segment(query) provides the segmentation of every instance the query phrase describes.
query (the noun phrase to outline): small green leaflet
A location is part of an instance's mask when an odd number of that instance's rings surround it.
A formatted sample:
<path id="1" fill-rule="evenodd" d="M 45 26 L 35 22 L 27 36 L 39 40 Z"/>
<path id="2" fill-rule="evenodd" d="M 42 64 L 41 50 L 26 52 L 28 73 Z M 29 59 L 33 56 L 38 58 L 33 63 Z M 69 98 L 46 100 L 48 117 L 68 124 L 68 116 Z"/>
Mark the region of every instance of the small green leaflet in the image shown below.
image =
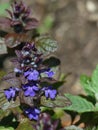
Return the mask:
<path id="1" fill-rule="evenodd" d="M 98 94 L 98 66 L 97 66 L 93 73 L 91 77 L 88 77 L 84 75 L 82 75 L 80 79 L 81 81 L 82 86 L 86 93 L 91 96 L 96 98 L 96 97 Z M 97 99 L 98 101 L 98 96 Z"/>
<path id="2" fill-rule="evenodd" d="M 36 40 L 36 46 L 40 54 L 41 53 L 45 55 L 49 54 L 56 51 L 57 49 L 57 43 L 54 39 L 53 41 L 49 36 L 41 36 L 37 38 L 36 38 L 35 42 Z"/>
<path id="3" fill-rule="evenodd" d="M 59 95 L 53 100 L 49 99 L 45 99 L 47 98 L 43 96 L 41 98 L 41 105 L 46 107 L 55 108 L 63 108 L 67 106 L 71 105 L 71 103 L 69 99 L 63 96 L 59 96 Z"/>
<path id="4" fill-rule="evenodd" d="M 87 95 L 94 96 L 94 91 L 92 85 L 91 78 L 85 75 L 81 75 L 80 80 L 82 87 L 85 91 Z"/>

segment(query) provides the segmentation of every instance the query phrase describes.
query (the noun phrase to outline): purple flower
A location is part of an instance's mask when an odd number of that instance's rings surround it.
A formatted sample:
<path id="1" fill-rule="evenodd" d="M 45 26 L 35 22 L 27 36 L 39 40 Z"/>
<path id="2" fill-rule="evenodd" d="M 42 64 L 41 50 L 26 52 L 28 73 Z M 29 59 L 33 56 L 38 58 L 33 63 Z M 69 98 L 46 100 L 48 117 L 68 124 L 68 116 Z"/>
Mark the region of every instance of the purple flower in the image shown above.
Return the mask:
<path id="1" fill-rule="evenodd" d="M 57 92 L 58 91 L 54 89 L 53 90 L 51 86 L 47 87 L 45 87 L 42 89 L 45 93 L 46 98 L 49 98 L 54 99 L 56 96 Z"/>
<path id="2" fill-rule="evenodd" d="M 35 96 L 37 91 L 39 91 L 39 88 L 35 85 L 30 86 L 29 84 L 25 84 L 27 85 L 23 85 L 23 87 L 22 87 L 25 92 L 24 93 L 25 96 L 30 96 L 34 97 Z"/>
<path id="3" fill-rule="evenodd" d="M 24 76 L 28 78 L 27 79 L 31 81 L 31 80 L 36 81 L 39 79 L 39 72 L 36 70 L 29 70 L 25 72 L 24 71 Z"/>
<path id="4" fill-rule="evenodd" d="M 11 87 L 8 89 L 4 90 L 4 93 L 7 99 L 10 100 L 13 98 L 15 98 L 17 94 L 18 91 L 19 93 L 19 88 Z"/>
<path id="5" fill-rule="evenodd" d="M 38 120 L 39 114 L 40 114 L 40 110 L 36 108 L 29 108 L 25 110 L 26 115 L 27 115 L 30 120 L 35 119 L 33 120 Z"/>
<path id="6" fill-rule="evenodd" d="M 54 76 L 54 72 L 50 70 L 48 71 L 46 71 L 45 74 L 47 74 L 48 77 L 51 78 Z"/>

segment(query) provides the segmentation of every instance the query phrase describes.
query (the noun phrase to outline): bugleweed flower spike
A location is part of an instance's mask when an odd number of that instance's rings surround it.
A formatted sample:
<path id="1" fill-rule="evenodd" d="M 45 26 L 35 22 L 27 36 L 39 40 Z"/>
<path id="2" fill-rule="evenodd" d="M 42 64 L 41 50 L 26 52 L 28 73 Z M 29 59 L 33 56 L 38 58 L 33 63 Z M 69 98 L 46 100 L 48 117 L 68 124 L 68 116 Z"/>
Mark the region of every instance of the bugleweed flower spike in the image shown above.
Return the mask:
<path id="1" fill-rule="evenodd" d="M 5 44 L 9 47 L 15 49 L 15 51 L 16 57 L 11 59 L 11 61 L 14 65 L 14 67 L 13 72 L 11 72 L 7 75 L 3 77 L 3 81 L 4 80 L 10 83 L 10 84 L 9 88 L 5 88 L 4 90 L 4 94 L 9 103 L 14 102 L 14 105 L 17 101 L 19 103 L 14 106 L 21 106 L 19 107 L 23 109 L 23 114 L 27 116 L 30 120 L 38 120 L 41 109 L 39 109 L 43 106 L 54 108 L 55 107 L 63 107 L 66 105 L 70 105 L 70 101 L 66 98 L 58 95 L 58 91 L 57 90 L 58 86 L 56 84 L 59 82 L 53 77 L 56 73 L 51 65 L 45 63 L 46 57 L 48 55 L 56 50 L 57 46 L 57 44 L 55 40 L 50 39 L 50 37 L 46 35 L 37 37 L 33 37 L 31 41 L 29 38 L 28 32 L 32 30 L 35 31 L 36 27 L 37 29 L 38 22 L 36 19 L 31 17 L 31 13 L 29 8 L 22 2 L 19 2 L 19 3 L 15 1 L 12 5 L 12 11 L 8 10 L 7 11 L 10 16 L 5 18 L 0 18 L 0 24 L 3 25 L 7 26 L 12 29 L 12 33 L 8 33 L 5 37 Z M 22 44 L 22 48 L 18 49 L 16 48 L 21 44 Z M 30 40 L 25 40 L 26 38 Z M 23 37 L 26 36 L 25 38 Z M 4 108 L 3 106 L 2 109 Z"/>

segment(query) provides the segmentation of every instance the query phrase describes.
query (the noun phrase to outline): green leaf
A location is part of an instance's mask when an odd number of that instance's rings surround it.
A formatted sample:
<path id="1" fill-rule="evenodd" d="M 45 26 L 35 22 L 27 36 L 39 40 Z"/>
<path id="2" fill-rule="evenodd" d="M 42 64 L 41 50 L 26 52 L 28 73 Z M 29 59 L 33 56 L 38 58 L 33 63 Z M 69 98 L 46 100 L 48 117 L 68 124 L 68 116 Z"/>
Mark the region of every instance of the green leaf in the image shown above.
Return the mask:
<path id="1" fill-rule="evenodd" d="M 82 75 L 80 79 L 81 81 L 81 83 L 84 89 L 87 94 L 96 98 L 97 101 L 98 99 L 98 66 L 97 66 L 92 75 L 91 78 L 88 77 L 84 75 Z"/>
<path id="2" fill-rule="evenodd" d="M 45 98 L 47 97 L 42 96 L 41 99 L 41 105 L 46 107 L 55 108 L 65 108 L 63 107 L 71 105 L 71 103 L 69 99 L 63 96 L 59 96 L 59 95 L 53 100 Z"/>
<path id="3" fill-rule="evenodd" d="M 79 113 L 90 112 L 95 110 L 94 105 L 90 102 L 83 98 L 79 96 L 75 96 L 70 94 L 65 94 L 66 97 L 70 100 L 72 104 L 70 106 L 63 108 L 66 110 L 74 111 Z"/>
<path id="4" fill-rule="evenodd" d="M 94 91 L 92 85 L 91 78 L 87 77 L 86 75 L 82 75 L 80 78 L 80 81 L 83 88 L 88 95 L 93 96 L 94 96 Z"/>
<path id="5" fill-rule="evenodd" d="M 32 124 L 31 126 L 31 122 L 26 118 L 24 118 L 20 123 L 16 129 L 17 130 L 34 130 Z"/>
<path id="6" fill-rule="evenodd" d="M 40 34 L 42 34 L 48 32 L 49 32 L 49 31 L 53 25 L 54 19 L 54 17 L 50 15 L 49 15 L 47 16 L 46 16 L 41 26 L 37 29 Z"/>
<path id="7" fill-rule="evenodd" d="M 11 111 L 10 110 L 6 111 L 3 111 L 1 108 L 0 110 L 0 120 L 1 120 L 5 117 L 9 115 Z"/>
<path id="8" fill-rule="evenodd" d="M 8 127 L 0 126 L 0 130 L 14 130 L 14 128 L 10 127 Z"/>
<path id="9" fill-rule="evenodd" d="M 36 39 L 36 46 L 40 54 L 41 53 L 45 55 L 49 54 L 56 51 L 57 49 L 57 43 L 54 39 L 53 41 L 49 36 L 41 36 L 37 38 Z"/>

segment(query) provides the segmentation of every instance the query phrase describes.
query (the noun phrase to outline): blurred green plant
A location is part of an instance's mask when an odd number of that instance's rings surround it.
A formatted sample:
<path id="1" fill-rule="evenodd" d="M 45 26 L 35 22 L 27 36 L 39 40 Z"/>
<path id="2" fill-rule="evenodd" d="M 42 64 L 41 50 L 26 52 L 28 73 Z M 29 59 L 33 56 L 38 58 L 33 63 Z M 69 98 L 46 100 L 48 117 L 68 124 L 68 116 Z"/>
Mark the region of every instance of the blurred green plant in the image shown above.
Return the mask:
<path id="1" fill-rule="evenodd" d="M 43 21 L 43 22 L 39 28 L 38 27 L 38 32 L 44 34 L 42 33 L 46 33 L 49 32 L 53 25 L 54 19 L 52 15 L 47 15 L 49 16 L 46 16 L 44 20 Z"/>
<path id="2" fill-rule="evenodd" d="M 7 9 L 10 7 L 10 2 L 8 2 L 0 4 L 0 15 L 5 16 L 6 16 L 7 12 L 4 10 Z"/>
<path id="3" fill-rule="evenodd" d="M 10 127 L 8 127 L 0 126 L 0 130 L 14 130 L 14 128 Z"/>
<path id="4" fill-rule="evenodd" d="M 98 125 L 97 127 L 95 126 L 93 127 L 88 127 L 84 129 L 86 130 L 98 130 Z"/>

